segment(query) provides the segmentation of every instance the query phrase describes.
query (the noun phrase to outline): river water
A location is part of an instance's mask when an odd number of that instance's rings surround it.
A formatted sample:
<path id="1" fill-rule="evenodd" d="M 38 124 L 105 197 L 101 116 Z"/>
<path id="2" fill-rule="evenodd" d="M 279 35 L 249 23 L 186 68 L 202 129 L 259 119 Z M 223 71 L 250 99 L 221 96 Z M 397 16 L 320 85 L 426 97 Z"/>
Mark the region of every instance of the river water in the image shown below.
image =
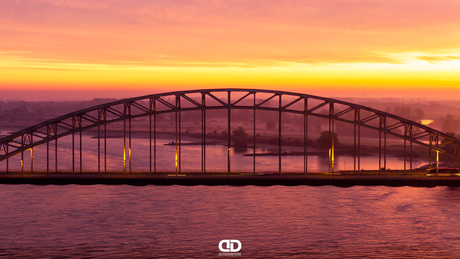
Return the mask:
<path id="1" fill-rule="evenodd" d="M 239 187 L 223 186 L 118 186 L 96 185 L 88 186 L 68 185 L 64 186 L 0 185 L 0 256 L 21 258 L 219 258 L 218 241 L 225 239 L 236 239 L 242 242 L 241 258 L 271 258 L 276 257 L 303 258 L 399 258 L 403 257 L 420 258 L 460 258 L 460 190 L 445 187 L 427 188 L 374 186 L 370 187 L 357 186 L 346 188 L 327 186 L 314 187 L 308 186 L 287 187 L 283 186 L 260 187 L 252 186 Z"/>

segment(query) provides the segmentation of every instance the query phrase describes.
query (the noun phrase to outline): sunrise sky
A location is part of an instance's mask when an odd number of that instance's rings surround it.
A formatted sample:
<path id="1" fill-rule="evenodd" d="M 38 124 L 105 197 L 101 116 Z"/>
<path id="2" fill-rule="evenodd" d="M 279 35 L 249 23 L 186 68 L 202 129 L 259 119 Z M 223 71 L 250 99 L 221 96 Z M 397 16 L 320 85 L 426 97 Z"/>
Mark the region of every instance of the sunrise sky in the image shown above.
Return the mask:
<path id="1" fill-rule="evenodd" d="M 42 90 L 58 90 L 55 97 L 78 91 L 88 97 L 124 97 L 128 91 L 130 96 L 174 90 L 229 87 L 277 89 L 331 96 L 415 96 L 456 98 L 460 91 L 460 0 L 411 0 L 399 1 L 377 0 L 313 0 L 309 1 L 235 0 L 175 0 L 155 1 L 133 0 L 80 0 L 76 1 L 54 0 L 0 0 L 0 85 L 1 99 L 15 98 L 15 92 L 36 93 Z M 106 91 L 108 96 L 98 96 Z"/>

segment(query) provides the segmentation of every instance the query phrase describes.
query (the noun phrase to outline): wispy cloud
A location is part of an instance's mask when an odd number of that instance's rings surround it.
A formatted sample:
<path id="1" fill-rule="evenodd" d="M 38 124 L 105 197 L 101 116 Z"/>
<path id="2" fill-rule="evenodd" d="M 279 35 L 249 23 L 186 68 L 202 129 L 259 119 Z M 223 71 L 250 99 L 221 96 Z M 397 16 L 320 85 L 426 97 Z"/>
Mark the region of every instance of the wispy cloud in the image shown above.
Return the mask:
<path id="1" fill-rule="evenodd" d="M 460 56 L 444 56 L 440 55 L 442 56 L 418 56 L 417 58 L 421 60 L 423 60 L 430 63 L 434 63 L 442 61 L 449 61 L 460 60 Z"/>

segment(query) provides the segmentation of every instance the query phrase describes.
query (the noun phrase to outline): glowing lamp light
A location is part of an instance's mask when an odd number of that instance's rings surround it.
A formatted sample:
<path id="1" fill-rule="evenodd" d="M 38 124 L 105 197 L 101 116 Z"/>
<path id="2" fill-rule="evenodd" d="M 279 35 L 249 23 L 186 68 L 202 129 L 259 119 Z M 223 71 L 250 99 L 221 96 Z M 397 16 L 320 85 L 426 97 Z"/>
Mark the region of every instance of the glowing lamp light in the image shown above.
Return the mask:
<path id="1" fill-rule="evenodd" d="M 438 176 L 439 166 L 439 151 L 436 151 L 436 176 Z"/>
<path id="2" fill-rule="evenodd" d="M 175 154 L 175 164 L 176 170 L 178 165 L 178 160 L 177 151 Z"/>
<path id="3" fill-rule="evenodd" d="M 126 166 L 126 148 L 124 148 L 123 153 L 123 166 L 125 172 Z"/>
<path id="4" fill-rule="evenodd" d="M 334 151 L 335 150 L 331 149 L 331 163 L 334 164 Z"/>

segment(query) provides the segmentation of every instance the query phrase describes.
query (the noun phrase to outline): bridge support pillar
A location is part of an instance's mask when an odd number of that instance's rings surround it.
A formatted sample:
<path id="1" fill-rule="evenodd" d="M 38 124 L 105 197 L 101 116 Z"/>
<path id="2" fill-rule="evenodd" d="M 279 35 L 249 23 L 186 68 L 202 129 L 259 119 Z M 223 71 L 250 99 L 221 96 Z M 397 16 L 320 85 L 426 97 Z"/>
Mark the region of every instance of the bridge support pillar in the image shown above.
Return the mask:
<path id="1" fill-rule="evenodd" d="M 206 96 L 203 92 L 202 94 L 202 104 L 203 108 L 202 113 L 202 129 L 201 127 L 202 133 L 202 146 L 201 148 L 202 152 L 201 163 L 202 161 L 202 166 L 201 171 L 202 169 L 202 174 L 203 176 L 206 170 Z"/>
<path id="2" fill-rule="evenodd" d="M 72 172 L 74 175 L 75 171 L 75 154 L 74 147 L 75 137 L 75 133 L 72 133 Z"/>
<path id="3" fill-rule="evenodd" d="M 331 118 L 334 116 L 334 108 L 333 103 L 330 103 L 329 112 L 329 142 L 330 146 L 329 163 L 329 173 L 334 173 L 334 138 L 335 140 L 334 133 L 334 119 Z"/>
<path id="4" fill-rule="evenodd" d="M 178 115 L 176 110 L 175 115 L 175 172 L 177 177 L 178 171 L 178 144 L 177 146 L 178 138 L 178 124 L 177 119 L 178 121 L 177 115 Z"/>
<path id="5" fill-rule="evenodd" d="M 308 149 L 307 145 L 308 141 L 308 115 L 306 114 L 308 107 L 308 100 L 306 97 L 304 100 L 304 172 L 307 177 L 308 167 Z"/>
<path id="6" fill-rule="evenodd" d="M 331 165 L 332 173 L 334 173 L 335 159 L 335 140 L 334 133 L 335 135 L 334 124 L 334 120 L 332 120 L 332 145 L 331 152 L 332 150 L 331 155 L 332 155 L 331 158 Z"/>
<path id="7" fill-rule="evenodd" d="M 282 106 L 282 96 L 280 93 L 279 98 L 279 110 L 280 108 L 279 115 L 279 173 L 281 176 L 282 164 L 281 156 L 282 148 L 281 148 L 282 146 L 281 140 L 282 136 L 282 114 L 281 110 Z"/>
<path id="8" fill-rule="evenodd" d="M 361 148 L 360 142 L 361 138 L 360 131 L 360 127 L 362 126 L 358 126 L 358 176 L 360 173 L 361 168 L 360 165 L 360 161 L 361 159 L 360 152 L 361 154 L 360 149 L 361 151 L 360 146 Z"/>
<path id="9" fill-rule="evenodd" d="M 23 174 L 24 170 L 24 153 L 25 152 L 21 151 L 21 171 Z"/>
<path id="10" fill-rule="evenodd" d="M 361 171 L 360 164 L 360 157 L 361 159 L 360 152 L 360 141 L 361 137 L 360 132 L 360 125 L 357 126 L 358 130 L 357 135 L 358 141 L 358 145 L 357 149 L 358 155 L 357 154 L 358 158 L 357 156 L 358 161 L 357 165 L 358 169 L 358 175 L 360 175 L 360 169 Z M 359 109 L 355 109 L 355 131 L 356 129 L 356 123 L 360 122 L 360 111 Z M 356 138 L 355 136 L 355 140 L 356 142 Z M 355 156 L 355 160 L 356 162 L 356 158 Z M 356 165 L 354 166 L 356 167 Z M 355 169 L 356 172 L 356 168 Z M 356 154 L 356 151 L 355 152 Z"/>
<path id="11" fill-rule="evenodd" d="M 386 167 L 387 159 L 387 134 L 388 133 L 384 132 L 384 174 L 386 177 L 387 165 Z M 384 117 L 384 119 L 383 126 L 386 131 L 386 117 Z"/>
<path id="12" fill-rule="evenodd" d="M 384 174 L 386 177 L 386 170 L 387 170 L 386 166 L 387 158 L 386 160 L 387 156 L 387 135 L 388 134 L 384 133 Z"/>
<path id="13" fill-rule="evenodd" d="M 83 161 L 82 156 L 82 132 L 80 129 L 80 135 L 79 133 L 80 140 L 79 147 L 80 151 L 79 149 L 80 163 L 80 173 L 82 173 L 82 159 Z M 57 173 L 57 170 L 56 171 Z"/>
<path id="14" fill-rule="evenodd" d="M 253 175 L 255 175 L 256 171 L 256 136 L 256 109 L 253 109 Z M 255 104 L 255 93 L 254 95 L 254 106 Z"/>
<path id="15" fill-rule="evenodd" d="M 431 172 L 432 166 L 432 135 L 430 132 L 429 139 L 429 169 Z"/>
<path id="16" fill-rule="evenodd" d="M 203 110 L 203 143 L 203 175 L 206 171 L 206 110 Z"/>
<path id="17" fill-rule="evenodd" d="M 106 124 L 104 124 L 104 172 L 107 173 L 107 133 Z"/>
<path id="18" fill-rule="evenodd" d="M 150 113 L 149 118 L 149 174 L 153 173 L 152 172 L 152 116 Z"/>
<path id="19" fill-rule="evenodd" d="M 156 167 L 157 169 L 156 164 L 156 156 L 157 154 L 156 145 L 157 147 L 156 142 L 156 129 L 157 125 L 156 114 L 154 116 L 154 173 L 156 173 L 157 172 Z"/>
<path id="20" fill-rule="evenodd" d="M 413 158 L 412 160 L 413 154 L 413 143 L 414 142 L 410 141 L 410 177 L 412 177 L 413 167 L 412 169 L 413 164 L 412 162 Z M 413 136 L 412 128 L 412 125 L 409 125 L 409 133 L 411 140 Z"/>
<path id="21" fill-rule="evenodd" d="M 32 174 L 34 170 L 33 169 L 33 148 L 30 148 L 31 162 L 31 172 Z"/>
<path id="22" fill-rule="evenodd" d="M 228 177 L 231 169 L 231 162 L 230 158 L 231 154 L 231 147 L 230 149 L 231 141 L 231 111 L 230 106 L 228 108 L 228 166 L 227 171 Z M 228 91 L 228 105 L 230 105 L 231 102 L 231 98 L 230 91 Z"/>
<path id="23" fill-rule="evenodd" d="M 57 175 L 58 169 L 58 142 L 56 138 L 55 143 L 55 172 Z M 57 131 L 56 134 L 57 136 Z"/>
<path id="24" fill-rule="evenodd" d="M 407 142 L 405 138 L 404 140 L 404 175 L 406 175 L 406 144 L 407 146 L 406 142 Z"/>
<path id="25" fill-rule="evenodd" d="M 354 171 L 356 174 L 356 130 L 357 114 L 358 110 L 356 109 L 353 110 L 355 111 L 354 118 L 355 116 L 354 120 L 355 124 L 354 125 L 354 153 L 353 151 L 354 158 L 353 163 L 354 161 Z"/>
<path id="26" fill-rule="evenodd" d="M 98 126 L 98 174 L 100 174 L 100 126 Z"/>
<path id="27" fill-rule="evenodd" d="M 380 175 L 381 170 L 382 172 L 381 161 L 382 159 L 381 154 L 382 156 L 381 151 L 381 132 L 379 129 L 379 163 L 378 174 Z M 383 122 L 380 122 L 380 126 L 381 124 Z M 381 125 L 380 128 L 381 130 Z"/>
<path id="28" fill-rule="evenodd" d="M 179 131 L 178 152 L 178 172 L 181 173 L 181 146 L 182 148 L 181 141 L 181 112 L 179 109 L 178 116 L 178 125 Z M 179 106 L 180 104 L 180 98 L 179 100 Z"/>
<path id="29" fill-rule="evenodd" d="M 123 141 L 124 139 L 123 144 L 123 172 L 126 173 L 126 119 L 124 119 L 123 122 Z"/>
<path id="30" fill-rule="evenodd" d="M 156 99 L 152 98 L 151 101 L 151 109 L 153 112 L 154 123 L 153 130 L 153 143 L 154 148 L 153 153 L 153 164 L 154 162 L 153 168 L 153 172 L 156 173 L 156 130 L 157 122 L 156 117 L 157 119 L 156 112 Z M 151 116 L 153 115 L 150 115 L 150 172 L 152 171 L 151 166 L 152 168 L 152 159 L 151 157 L 152 153 L 151 149 L 152 143 L 151 134 L 152 129 L 151 122 Z"/>
<path id="31" fill-rule="evenodd" d="M 181 172 L 181 123 L 181 114 L 180 110 L 181 106 L 180 101 L 180 96 L 176 94 L 176 110 L 175 114 L 176 118 L 176 144 L 175 142 L 176 152 L 175 157 L 176 175 Z"/>
<path id="32" fill-rule="evenodd" d="M 129 173 L 133 172 L 132 171 L 132 158 L 131 160 L 132 154 L 132 138 L 131 117 L 129 120 L 129 150 L 128 148 L 129 154 L 128 153 L 129 157 Z"/>
<path id="33" fill-rule="evenodd" d="M 413 173 L 412 164 L 412 146 L 413 144 L 411 140 L 410 145 L 410 175 L 412 178 L 412 171 Z"/>
<path id="34" fill-rule="evenodd" d="M 9 158 L 7 158 L 6 165 L 6 171 L 8 174 L 9 170 Z"/>
<path id="35" fill-rule="evenodd" d="M 47 143 L 47 163 L 46 161 L 47 165 L 47 174 L 49 174 L 49 140 Z"/>
<path id="36" fill-rule="evenodd" d="M 253 175 L 255 175 L 256 171 L 256 135 L 256 110 L 254 107 L 253 112 Z M 255 108 L 256 102 L 256 93 L 254 93 L 254 100 L 253 105 Z"/>

